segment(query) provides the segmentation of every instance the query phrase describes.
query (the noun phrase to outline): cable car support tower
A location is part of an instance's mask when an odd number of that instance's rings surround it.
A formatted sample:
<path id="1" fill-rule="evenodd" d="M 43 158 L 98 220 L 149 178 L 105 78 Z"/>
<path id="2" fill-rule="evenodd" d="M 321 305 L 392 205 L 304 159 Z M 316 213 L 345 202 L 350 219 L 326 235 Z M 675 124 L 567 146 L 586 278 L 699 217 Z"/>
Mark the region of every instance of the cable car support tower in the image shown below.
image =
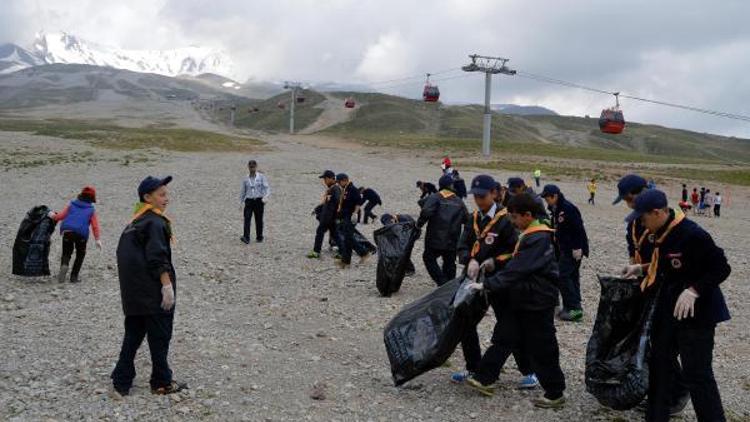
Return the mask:
<path id="1" fill-rule="evenodd" d="M 301 89 L 301 84 L 297 82 L 285 82 L 284 89 L 287 89 L 291 91 L 290 113 L 289 130 L 289 134 L 294 134 L 295 127 L 294 123 L 295 107 L 297 100 L 298 91 Z"/>
<path id="2" fill-rule="evenodd" d="M 489 158 L 491 154 L 491 119 L 492 115 L 491 104 L 491 83 L 493 74 L 516 75 L 516 70 L 509 69 L 506 65 L 509 59 L 498 57 L 493 57 L 474 54 L 468 56 L 472 62 L 462 67 L 462 70 L 468 72 L 481 72 L 485 73 L 485 105 L 483 123 L 483 136 L 482 153 L 485 157 Z"/>

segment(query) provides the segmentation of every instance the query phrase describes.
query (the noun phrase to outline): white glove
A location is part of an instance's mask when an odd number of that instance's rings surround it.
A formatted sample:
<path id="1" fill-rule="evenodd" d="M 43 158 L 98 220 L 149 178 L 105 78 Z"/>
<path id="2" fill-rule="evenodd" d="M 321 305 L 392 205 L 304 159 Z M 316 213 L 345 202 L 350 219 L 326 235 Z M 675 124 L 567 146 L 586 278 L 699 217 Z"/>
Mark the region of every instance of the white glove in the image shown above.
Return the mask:
<path id="1" fill-rule="evenodd" d="M 583 256 L 583 252 L 582 249 L 576 249 L 572 251 L 572 257 L 575 259 L 573 260 L 579 261 L 581 260 Z"/>
<path id="2" fill-rule="evenodd" d="M 685 319 L 689 317 L 694 317 L 694 310 L 695 300 L 700 296 L 691 288 L 689 288 L 684 290 L 678 298 L 676 304 L 673 315 L 679 320 Z"/>
<path id="3" fill-rule="evenodd" d="M 484 284 L 482 283 L 471 283 L 466 286 L 466 289 L 470 290 L 481 291 L 484 289 Z"/>
<path id="4" fill-rule="evenodd" d="M 475 259 L 471 259 L 467 266 L 467 275 L 470 279 L 475 280 L 478 274 L 480 269 L 480 265 L 479 264 Z"/>
<path id="5" fill-rule="evenodd" d="M 57 213 L 53 211 L 49 211 L 47 215 L 48 218 L 53 219 L 56 214 Z"/>
<path id="6" fill-rule="evenodd" d="M 642 265 L 638 264 L 632 264 L 624 267 L 621 273 L 624 278 L 630 279 L 634 279 L 643 276 L 643 269 Z"/>
<path id="7" fill-rule="evenodd" d="M 99 250 L 103 250 L 101 249 L 103 248 L 101 240 L 96 240 L 96 246 Z"/>
<path id="8" fill-rule="evenodd" d="M 161 308 L 166 311 L 172 309 L 175 303 L 175 299 L 174 290 L 171 283 L 166 285 L 163 285 L 161 290 L 162 296 Z"/>
<path id="9" fill-rule="evenodd" d="M 484 269 L 485 273 L 489 272 L 493 272 L 495 269 L 495 261 L 493 258 L 489 258 L 482 262 L 480 266 L 480 270 Z"/>

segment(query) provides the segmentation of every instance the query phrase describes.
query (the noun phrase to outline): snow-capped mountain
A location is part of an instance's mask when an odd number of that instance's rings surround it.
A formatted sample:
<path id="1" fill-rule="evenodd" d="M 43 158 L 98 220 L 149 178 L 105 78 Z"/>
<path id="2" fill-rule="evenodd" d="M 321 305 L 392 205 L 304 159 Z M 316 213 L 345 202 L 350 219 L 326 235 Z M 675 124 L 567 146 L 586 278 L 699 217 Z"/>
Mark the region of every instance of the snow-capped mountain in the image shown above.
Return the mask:
<path id="1" fill-rule="evenodd" d="M 40 32 L 37 36 L 31 51 L 16 48 L 14 52 L 10 47 L 7 53 L 0 49 L 0 73 L 9 73 L 23 68 L 40 64 L 84 64 L 171 76 L 186 75 L 194 76 L 205 73 L 212 73 L 228 77 L 234 77 L 234 69 L 232 61 L 222 51 L 201 47 L 188 47 L 171 50 L 130 50 L 107 46 L 85 40 L 65 32 L 51 33 Z M 26 60 L 27 56 L 33 56 L 33 60 Z"/>
<path id="2" fill-rule="evenodd" d="M 0 47 L 0 74 L 10 73 L 33 66 L 43 64 L 43 61 L 33 53 L 15 44 L 2 44 Z"/>

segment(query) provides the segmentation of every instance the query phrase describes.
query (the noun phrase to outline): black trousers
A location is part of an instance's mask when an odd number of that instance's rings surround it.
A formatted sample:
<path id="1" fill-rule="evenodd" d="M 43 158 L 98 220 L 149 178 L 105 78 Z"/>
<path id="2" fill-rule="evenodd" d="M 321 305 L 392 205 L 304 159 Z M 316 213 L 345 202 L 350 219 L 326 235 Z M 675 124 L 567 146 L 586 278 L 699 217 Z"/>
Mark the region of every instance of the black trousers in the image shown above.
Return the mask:
<path id="1" fill-rule="evenodd" d="M 172 373 L 168 363 L 168 357 L 169 347 L 172 335 L 174 312 L 151 315 L 126 316 L 124 321 L 125 333 L 118 361 L 114 370 L 111 375 L 115 387 L 119 389 L 130 389 L 136 374 L 134 363 L 135 356 L 144 338 L 147 337 L 152 363 L 152 371 L 150 379 L 151 389 L 168 386 L 172 381 Z"/>
<path id="2" fill-rule="evenodd" d="M 329 234 L 329 245 L 337 245 L 337 237 L 335 228 L 335 224 L 331 222 L 332 223 L 319 223 L 318 228 L 317 226 L 313 250 L 318 253 L 320 253 L 322 249 L 323 240 L 327 231 Z"/>
<path id="3" fill-rule="evenodd" d="M 63 235 L 62 249 L 61 266 L 68 266 L 74 250 L 75 250 L 76 255 L 71 272 L 71 278 L 77 278 L 80 272 L 80 270 L 83 264 L 86 253 L 87 239 L 73 232 L 64 232 Z"/>
<path id="4" fill-rule="evenodd" d="M 581 262 L 574 259 L 571 251 L 561 251 L 558 261 L 559 267 L 559 282 L 558 287 L 562 296 L 563 308 L 566 310 L 581 310 L 580 270 Z"/>
<path id="5" fill-rule="evenodd" d="M 525 376 L 533 373 L 528 356 L 518 345 L 512 343 L 514 339 L 504 335 L 504 328 L 501 324 L 507 324 L 508 317 L 506 316 L 510 311 L 507 304 L 493 307 L 497 320 L 493 330 L 490 346 L 481 357 L 476 374 L 476 379 L 484 385 L 490 385 L 498 380 L 501 371 L 509 356 L 513 354 L 517 366 L 520 373 Z"/>
<path id="6" fill-rule="evenodd" d="M 255 218 L 256 240 L 261 241 L 263 240 L 263 224 L 264 204 L 261 198 L 257 198 L 253 199 L 245 199 L 244 218 L 244 225 L 243 236 L 246 240 L 250 238 L 250 228 L 253 215 Z"/>
<path id="7" fill-rule="evenodd" d="M 715 204 L 714 207 L 714 216 L 716 217 L 720 217 L 721 205 L 722 204 Z"/>
<path id="8" fill-rule="evenodd" d="M 588 203 L 594 205 L 595 203 L 595 192 L 590 192 L 590 198 L 588 199 Z"/>
<path id="9" fill-rule="evenodd" d="M 372 201 L 368 201 L 364 208 L 364 224 L 368 224 L 369 219 L 372 219 L 374 222 L 377 217 L 376 215 L 372 213 L 373 208 L 376 206 L 381 204 L 370 202 Z"/>
<path id="10" fill-rule="evenodd" d="M 456 250 L 440 250 L 431 248 L 426 245 L 423 254 L 423 261 L 426 269 L 430 276 L 437 285 L 440 286 L 453 279 L 456 277 Z M 438 262 L 438 258 L 442 258 L 442 269 Z"/>
<path id="11" fill-rule="evenodd" d="M 718 388 L 714 376 L 712 367 L 715 327 L 711 326 L 705 327 L 693 326 L 679 322 L 672 316 L 662 312 L 655 315 L 652 339 L 648 401 L 646 421 L 669 421 L 670 407 L 674 400 L 674 388 L 681 382 L 688 389 L 698 421 L 726 421 Z M 680 374 L 673 369 L 678 355 L 682 366 L 681 380 L 677 378 Z"/>
<path id="12" fill-rule="evenodd" d="M 521 362 L 517 362 L 522 372 L 526 371 L 535 373 L 541 385 L 545 391 L 545 397 L 549 399 L 556 399 L 560 397 L 565 389 L 565 378 L 559 364 L 559 350 L 554 323 L 554 307 L 543 310 L 532 311 L 522 310 L 509 310 L 502 313 L 502 320 L 499 326 L 499 331 L 493 335 L 493 341 L 506 350 L 510 346 L 511 350 L 520 351 L 523 356 Z M 490 380 L 492 374 L 488 372 L 484 375 Z M 492 365 L 491 360 L 487 365 Z"/>

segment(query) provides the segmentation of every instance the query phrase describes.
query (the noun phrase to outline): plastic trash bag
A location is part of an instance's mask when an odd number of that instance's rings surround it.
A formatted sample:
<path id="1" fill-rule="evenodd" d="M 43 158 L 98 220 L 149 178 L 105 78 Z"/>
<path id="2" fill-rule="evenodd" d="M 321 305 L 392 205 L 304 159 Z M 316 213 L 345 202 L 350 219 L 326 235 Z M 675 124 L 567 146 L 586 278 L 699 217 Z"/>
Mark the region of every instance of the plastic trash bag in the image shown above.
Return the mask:
<path id="1" fill-rule="evenodd" d="M 451 356 L 467 331 L 477 325 L 487 311 L 488 305 L 485 293 L 466 289 L 471 280 L 461 277 L 445 284 L 403 308 L 387 325 L 384 330 L 384 341 L 390 364 L 394 384 L 398 386 L 430 370 L 440 366 Z"/>
<path id="2" fill-rule="evenodd" d="M 420 235 L 421 231 L 413 221 L 385 225 L 374 232 L 374 237 L 379 254 L 376 276 L 376 286 L 381 295 L 386 297 L 399 290 L 403 280 L 408 270 L 414 270 L 411 260 L 411 253 L 415 243 Z"/>
<path id="3" fill-rule="evenodd" d="M 54 221 L 46 216 L 50 210 L 46 205 L 32 208 L 21 223 L 13 245 L 12 274 L 31 277 L 50 275 L 49 263 L 50 239 L 56 225 Z"/>
<path id="4" fill-rule="evenodd" d="M 633 408 L 643 400 L 648 390 L 649 378 L 648 362 L 650 349 L 650 336 L 656 297 L 659 291 L 644 295 L 640 288 L 640 281 L 610 277 L 599 277 L 601 293 L 596 319 L 587 347 L 585 375 L 586 390 L 593 395 L 603 405 L 616 410 L 625 410 Z"/>
<path id="5" fill-rule="evenodd" d="M 376 246 L 365 237 L 362 233 L 355 229 L 353 230 L 354 236 L 353 234 L 354 241 L 357 245 L 353 247 L 353 250 L 358 251 L 365 251 L 371 254 L 376 254 L 377 250 Z"/>

